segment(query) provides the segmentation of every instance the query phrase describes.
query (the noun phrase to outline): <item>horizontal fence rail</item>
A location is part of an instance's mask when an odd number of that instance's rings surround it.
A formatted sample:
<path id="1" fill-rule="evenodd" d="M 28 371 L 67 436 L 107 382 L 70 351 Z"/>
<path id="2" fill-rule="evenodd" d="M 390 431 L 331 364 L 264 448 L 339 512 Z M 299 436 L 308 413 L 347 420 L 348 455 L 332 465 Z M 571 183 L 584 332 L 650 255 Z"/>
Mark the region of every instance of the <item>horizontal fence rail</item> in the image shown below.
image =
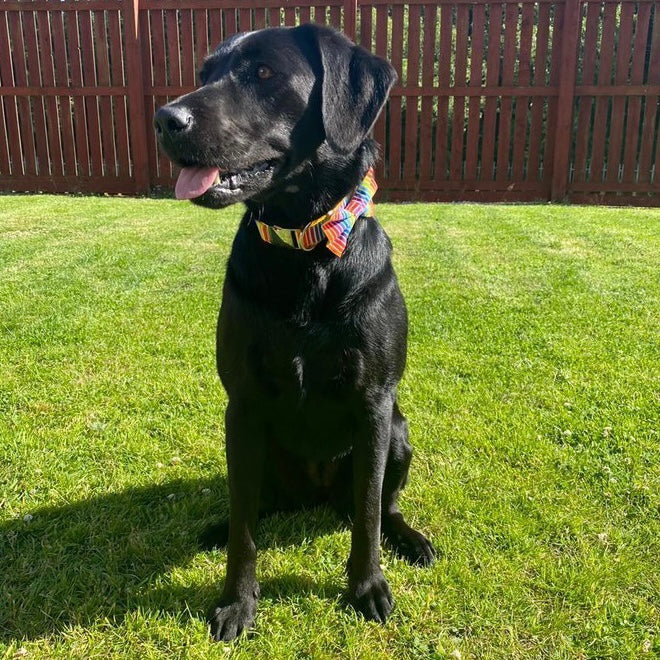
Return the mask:
<path id="1" fill-rule="evenodd" d="M 392 62 L 399 77 L 373 133 L 383 149 L 378 169 L 381 198 L 400 200 L 561 201 L 660 205 L 660 4 L 655 0 L 356 0 L 255 0 L 5 0 L 0 6 L 0 190 L 140 194 L 172 186 L 177 173 L 157 149 L 151 120 L 156 107 L 195 88 L 201 61 L 218 43 L 235 33 L 266 27 L 314 22 L 335 26 L 361 45 Z"/>

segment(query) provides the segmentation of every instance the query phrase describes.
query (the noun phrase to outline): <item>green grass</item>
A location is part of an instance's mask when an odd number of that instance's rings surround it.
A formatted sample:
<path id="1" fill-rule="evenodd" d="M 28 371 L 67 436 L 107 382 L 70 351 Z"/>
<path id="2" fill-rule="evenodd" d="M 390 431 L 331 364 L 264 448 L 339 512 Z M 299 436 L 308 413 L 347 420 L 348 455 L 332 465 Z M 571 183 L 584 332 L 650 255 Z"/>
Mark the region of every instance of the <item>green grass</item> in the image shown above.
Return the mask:
<path id="1" fill-rule="evenodd" d="M 435 542 L 440 558 L 431 570 L 412 568 L 384 551 L 382 561 L 398 605 L 386 627 L 365 622 L 342 604 L 349 534 L 328 511 L 265 520 L 259 530 L 261 601 L 254 635 L 227 646 L 209 643 L 203 615 L 221 590 L 226 555 L 197 551 L 196 535 L 215 515 L 227 512 L 222 418 L 226 400 L 214 370 L 214 332 L 225 263 L 240 211 L 212 212 L 169 200 L 4 196 L 0 202 L 0 657 L 265 658 L 445 658 L 586 658 L 639 658 L 660 654 L 660 441 L 658 424 L 660 368 L 660 210 L 533 206 L 379 205 L 379 214 L 394 243 L 396 264 L 411 316 L 409 364 L 400 392 L 416 453 L 401 508 Z"/>

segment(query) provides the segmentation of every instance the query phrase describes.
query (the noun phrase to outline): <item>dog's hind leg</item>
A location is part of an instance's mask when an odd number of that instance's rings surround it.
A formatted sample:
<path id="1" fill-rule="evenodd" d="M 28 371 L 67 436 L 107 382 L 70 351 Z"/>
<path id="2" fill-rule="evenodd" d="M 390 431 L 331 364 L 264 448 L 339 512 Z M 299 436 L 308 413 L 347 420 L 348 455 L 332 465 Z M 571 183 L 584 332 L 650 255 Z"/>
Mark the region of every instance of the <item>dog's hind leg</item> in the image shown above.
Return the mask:
<path id="1" fill-rule="evenodd" d="M 395 402 L 393 412 L 391 440 L 383 483 L 382 498 L 381 531 L 385 540 L 397 554 L 411 563 L 422 565 L 429 565 L 434 561 L 435 552 L 431 542 L 419 532 L 410 527 L 405 521 L 398 505 L 398 496 L 407 482 L 409 468 L 412 456 L 412 448 L 408 440 L 408 425 Z"/>

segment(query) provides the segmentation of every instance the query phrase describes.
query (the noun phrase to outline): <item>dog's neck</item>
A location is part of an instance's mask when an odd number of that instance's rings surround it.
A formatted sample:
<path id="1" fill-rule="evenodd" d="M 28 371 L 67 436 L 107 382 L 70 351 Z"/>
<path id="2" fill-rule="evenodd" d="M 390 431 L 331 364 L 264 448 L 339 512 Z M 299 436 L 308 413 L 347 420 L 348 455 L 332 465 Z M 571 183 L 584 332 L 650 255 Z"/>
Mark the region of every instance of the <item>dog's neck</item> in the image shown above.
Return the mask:
<path id="1" fill-rule="evenodd" d="M 249 217 L 270 224 L 285 228 L 302 228 L 311 221 L 325 214 L 359 185 L 369 168 L 373 166 L 377 156 L 377 144 L 368 138 L 362 144 L 355 153 L 347 155 L 340 155 L 333 151 L 324 143 L 313 156 L 293 171 L 281 187 L 263 200 L 250 200 L 246 202 Z"/>

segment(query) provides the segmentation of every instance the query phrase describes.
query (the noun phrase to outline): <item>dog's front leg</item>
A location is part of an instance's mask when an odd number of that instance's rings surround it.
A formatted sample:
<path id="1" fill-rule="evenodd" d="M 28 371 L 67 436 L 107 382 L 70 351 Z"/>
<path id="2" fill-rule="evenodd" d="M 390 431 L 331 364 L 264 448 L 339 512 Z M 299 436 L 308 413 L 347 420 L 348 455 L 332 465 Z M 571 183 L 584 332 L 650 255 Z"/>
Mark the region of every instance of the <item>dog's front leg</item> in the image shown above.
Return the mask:
<path id="1" fill-rule="evenodd" d="M 250 413 L 249 407 L 236 405 L 230 401 L 226 415 L 226 448 L 230 502 L 229 538 L 227 553 L 227 570 L 225 584 L 221 600 L 209 615 L 212 637 L 216 640 L 230 641 L 253 624 L 259 590 L 256 578 L 256 547 L 253 539 L 259 504 L 259 494 L 263 471 L 264 451 L 263 430 L 254 426 L 255 415 Z"/>
<path id="2" fill-rule="evenodd" d="M 354 607 L 368 619 L 384 623 L 393 608 L 393 599 L 387 582 L 380 567 L 381 493 L 390 438 L 392 411 L 392 403 L 383 403 L 373 407 L 362 430 L 357 434 L 353 450 L 355 513 L 353 525 L 351 549 L 348 565 L 349 597 Z"/>

